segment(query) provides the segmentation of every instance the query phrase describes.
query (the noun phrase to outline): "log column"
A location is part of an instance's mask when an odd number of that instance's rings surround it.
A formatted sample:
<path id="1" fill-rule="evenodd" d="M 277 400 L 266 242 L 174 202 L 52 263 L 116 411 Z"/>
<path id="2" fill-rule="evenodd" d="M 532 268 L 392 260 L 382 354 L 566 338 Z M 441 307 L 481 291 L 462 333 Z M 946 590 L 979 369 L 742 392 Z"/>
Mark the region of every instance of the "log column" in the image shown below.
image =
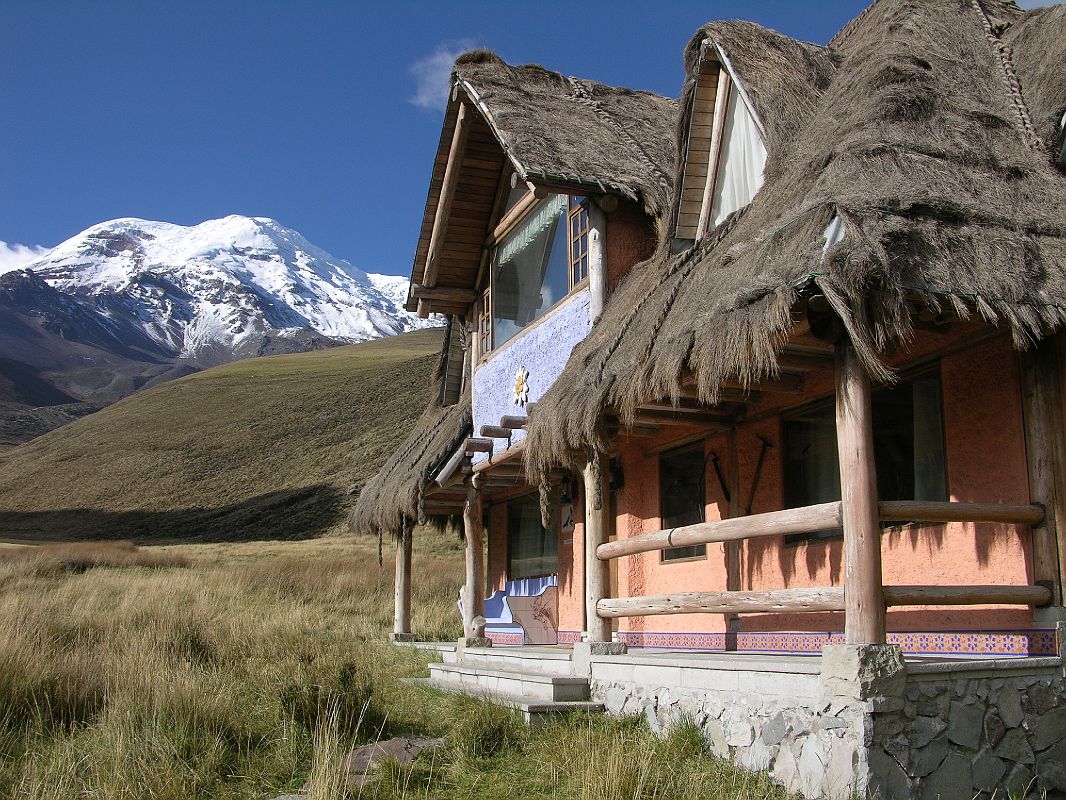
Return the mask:
<path id="1" fill-rule="evenodd" d="M 836 345 L 836 427 L 842 501 L 842 520 L 844 536 L 845 586 L 845 638 L 847 644 L 883 644 L 886 640 L 886 611 L 883 594 L 881 559 L 881 534 L 877 503 L 877 487 L 873 445 L 871 390 L 869 376 L 851 344 L 845 338 Z"/>
<path id="2" fill-rule="evenodd" d="M 1019 370 L 1024 422 L 1030 498 L 1045 507 L 1045 521 L 1032 528 L 1033 581 L 1051 589 L 1055 606 L 1063 606 L 1063 570 L 1066 566 L 1066 539 L 1061 528 L 1066 522 L 1066 442 L 1064 438 L 1063 409 L 1061 401 L 1060 372 L 1056 337 L 1039 342 L 1019 356 Z"/>
<path id="3" fill-rule="evenodd" d="M 412 639 L 411 628 L 411 583 L 412 561 L 412 531 L 410 523 L 405 522 L 396 541 L 395 556 L 394 603 L 394 624 L 393 637 L 394 641 L 408 641 Z"/>
<path id="4" fill-rule="evenodd" d="M 483 553 L 483 513 L 481 489 L 473 479 L 468 487 L 463 515 L 464 525 L 466 580 L 463 590 L 463 616 L 464 636 L 468 639 L 480 638 L 483 634 L 483 629 L 479 629 L 475 626 L 474 619 L 483 615 L 483 594 L 484 576 Z"/>
<path id="5" fill-rule="evenodd" d="M 597 612 L 597 603 L 609 595 L 609 563 L 596 557 L 596 548 L 608 541 L 610 528 L 609 475 L 609 462 L 606 454 L 599 453 L 587 462 L 583 470 L 583 492 L 585 500 L 584 544 L 585 586 L 585 606 L 586 626 L 589 642 L 610 642 L 612 632 L 610 620 L 599 616 Z"/>

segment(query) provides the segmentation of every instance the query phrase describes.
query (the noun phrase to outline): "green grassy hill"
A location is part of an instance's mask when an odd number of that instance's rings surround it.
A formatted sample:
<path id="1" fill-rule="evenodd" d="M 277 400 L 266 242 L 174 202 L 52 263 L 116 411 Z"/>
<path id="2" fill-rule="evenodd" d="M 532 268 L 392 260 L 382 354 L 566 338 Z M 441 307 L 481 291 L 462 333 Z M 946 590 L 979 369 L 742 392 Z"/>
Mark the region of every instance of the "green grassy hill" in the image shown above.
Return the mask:
<path id="1" fill-rule="evenodd" d="M 133 538 L 140 540 L 220 540 L 311 537 L 341 525 L 357 488 L 377 469 L 425 405 L 428 380 L 439 348 L 440 332 L 431 330 L 323 351 L 246 360 L 201 372 L 142 392 L 13 449 L 0 452 L 0 537 L 11 539 Z"/>

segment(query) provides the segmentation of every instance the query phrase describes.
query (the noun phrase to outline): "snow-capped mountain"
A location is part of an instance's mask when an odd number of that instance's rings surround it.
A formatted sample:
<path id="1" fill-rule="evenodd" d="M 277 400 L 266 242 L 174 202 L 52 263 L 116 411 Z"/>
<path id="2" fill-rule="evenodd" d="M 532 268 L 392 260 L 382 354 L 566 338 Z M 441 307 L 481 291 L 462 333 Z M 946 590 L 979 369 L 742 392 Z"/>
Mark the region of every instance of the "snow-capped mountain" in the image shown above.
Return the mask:
<path id="1" fill-rule="evenodd" d="M 97 311 L 116 328 L 135 327 L 169 355 L 207 365 L 278 350 L 302 350 L 396 334 L 431 324 L 404 310 L 408 281 L 401 277 L 369 274 L 311 244 L 302 235 L 268 218 L 232 216 L 188 226 L 129 218 L 94 225 L 23 266 L 56 290 Z"/>

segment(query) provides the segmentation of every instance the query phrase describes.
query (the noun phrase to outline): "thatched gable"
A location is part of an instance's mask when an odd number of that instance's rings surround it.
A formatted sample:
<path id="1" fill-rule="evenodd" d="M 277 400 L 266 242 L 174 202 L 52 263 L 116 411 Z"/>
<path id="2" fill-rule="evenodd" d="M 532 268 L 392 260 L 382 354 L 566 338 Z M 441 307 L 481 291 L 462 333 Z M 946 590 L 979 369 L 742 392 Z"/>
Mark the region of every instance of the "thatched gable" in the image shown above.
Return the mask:
<path id="1" fill-rule="evenodd" d="M 1033 132 L 1030 108 L 1019 102 L 1027 76 L 1044 74 L 1026 66 L 1015 79 L 1003 26 L 1028 19 L 1009 4 L 935 0 L 879 0 L 832 41 L 825 56 L 836 66 L 823 89 L 802 92 L 789 111 L 798 121 L 795 135 L 771 134 L 765 183 L 753 202 L 685 253 L 657 258 L 634 269 L 608 302 L 603 315 L 532 416 L 527 443 L 527 469 L 535 475 L 599 440 L 596 424 L 606 410 L 627 414 L 648 398 L 677 396 L 683 369 L 693 371 L 701 398 L 714 403 L 723 380 L 736 375 L 749 382 L 776 372 L 776 352 L 792 327 L 792 312 L 802 292 L 818 288 L 842 316 L 861 357 L 874 374 L 889 377 L 879 357 L 912 334 L 909 302 L 918 301 L 1006 324 L 1021 347 L 1066 321 L 1066 178 L 1053 168 L 1048 152 Z M 751 27 L 733 26 L 730 32 L 753 37 L 752 50 L 771 38 Z M 843 239 L 826 249 L 826 231 L 836 219 L 843 224 Z M 761 93 L 755 69 L 745 79 L 753 99 Z M 820 57 L 797 43 L 804 56 Z M 747 49 L 733 42 L 729 45 L 737 54 Z"/>
<path id="2" fill-rule="evenodd" d="M 458 57 L 452 74 L 454 90 L 446 110 L 412 272 L 412 282 L 422 284 L 445 171 L 460 103 L 472 104 L 477 110 L 474 126 L 491 132 L 491 137 L 521 179 L 551 189 L 616 194 L 637 202 L 653 221 L 660 217 L 670 194 L 675 155 L 676 101 L 653 94 L 565 76 L 536 65 L 511 66 L 489 50 L 476 50 Z M 487 235 L 493 204 L 481 201 L 476 210 Z M 478 260 L 476 253 L 471 259 L 470 272 L 477 272 Z M 463 192 L 469 217 L 469 192 Z"/>
<path id="3" fill-rule="evenodd" d="M 547 184 L 587 186 L 588 190 L 622 194 L 640 203 L 651 217 L 656 217 L 670 187 L 669 175 L 675 160 L 673 128 L 676 117 L 676 101 L 648 92 L 609 86 L 593 81 L 569 77 L 536 65 L 510 66 L 491 51 L 477 50 L 458 57 L 455 66 L 454 79 L 477 102 L 521 179 Z"/>

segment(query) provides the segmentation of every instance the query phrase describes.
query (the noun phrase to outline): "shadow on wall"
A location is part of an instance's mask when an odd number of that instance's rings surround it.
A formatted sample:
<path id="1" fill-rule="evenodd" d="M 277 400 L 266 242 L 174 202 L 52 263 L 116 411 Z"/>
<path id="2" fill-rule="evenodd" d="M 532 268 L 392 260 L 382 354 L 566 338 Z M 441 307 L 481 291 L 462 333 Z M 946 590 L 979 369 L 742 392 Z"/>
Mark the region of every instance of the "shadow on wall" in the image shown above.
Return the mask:
<path id="1" fill-rule="evenodd" d="M 345 495 L 334 486 L 318 485 L 299 489 L 271 492 L 238 503 L 214 508 L 194 508 L 164 511 L 107 511 L 95 509 L 70 509 L 21 512 L 0 510 L 0 538 L 57 541 L 93 539 L 129 539 L 138 542 L 165 540 L 169 543 L 256 540 L 293 540 L 313 538 L 322 534 L 342 519 L 346 510 Z"/>

